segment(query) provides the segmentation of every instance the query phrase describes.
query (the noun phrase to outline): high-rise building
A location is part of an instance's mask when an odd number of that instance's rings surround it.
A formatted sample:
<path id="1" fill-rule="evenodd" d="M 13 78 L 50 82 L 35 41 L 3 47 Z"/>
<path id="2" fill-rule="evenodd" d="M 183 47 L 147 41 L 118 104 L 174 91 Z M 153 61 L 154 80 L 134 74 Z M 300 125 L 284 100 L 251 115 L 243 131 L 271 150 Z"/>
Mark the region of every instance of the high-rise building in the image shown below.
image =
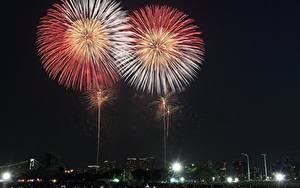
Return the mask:
<path id="1" fill-rule="evenodd" d="M 140 169 L 149 170 L 153 169 L 154 162 L 154 158 L 152 157 L 146 157 L 144 158 L 139 158 L 139 167 Z"/>
<path id="2" fill-rule="evenodd" d="M 251 176 L 253 180 L 257 180 L 262 179 L 262 174 L 260 168 L 256 165 L 255 164 L 252 168 L 251 172 Z"/>
<path id="3" fill-rule="evenodd" d="M 212 169 L 214 166 L 213 162 L 211 161 L 213 160 L 208 160 L 206 166 L 208 167 L 206 168 Z"/>
<path id="4" fill-rule="evenodd" d="M 128 157 L 127 160 L 126 165 L 126 169 L 132 171 L 136 169 L 137 169 L 138 165 L 137 167 L 138 163 L 137 161 L 138 159 L 134 157 Z"/>
<path id="5" fill-rule="evenodd" d="M 136 169 L 140 169 L 147 170 L 153 169 L 154 165 L 154 158 L 152 157 L 136 158 L 138 157 L 128 157 L 127 160 L 126 165 L 126 169 L 132 171 Z"/>
<path id="6" fill-rule="evenodd" d="M 116 161 L 113 161 L 105 160 L 103 164 L 103 166 L 105 169 L 106 170 L 111 170 L 116 168 Z"/>
<path id="7" fill-rule="evenodd" d="M 225 181 L 226 173 L 227 169 L 227 165 L 226 162 L 218 162 L 215 164 L 216 174 L 217 174 L 215 178 L 216 178 L 216 181 Z"/>
<path id="8" fill-rule="evenodd" d="M 235 175 L 237 177 L 241 180 L 245 180 L 247 177 L 247 165 L 244 161 L 238 160 L 236 161 L 234 161 L 233 164 L 233 175 Z"/>

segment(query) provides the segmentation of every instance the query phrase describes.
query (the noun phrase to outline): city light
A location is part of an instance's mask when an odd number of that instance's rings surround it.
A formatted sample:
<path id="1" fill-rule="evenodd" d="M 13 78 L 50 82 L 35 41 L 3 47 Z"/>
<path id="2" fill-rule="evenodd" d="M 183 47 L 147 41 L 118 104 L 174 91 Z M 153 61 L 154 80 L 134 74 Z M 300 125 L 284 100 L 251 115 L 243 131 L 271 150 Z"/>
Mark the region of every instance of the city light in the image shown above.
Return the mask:
<path id="1" fill-rule="evenodd" d="M 38 182 L 42 182 L 42 179 L 38 178 L 35 180 Z"/>
<path id="2" fill-rule="evenodd" d="M 182 166 L 179 162 L 175 162 L 172 166 L 172 170 L 175 172 L 180 172 L 182 170 Z"/>
<path id="3" fill-rule="evenodd" d="M 232 183 L 233 182 L 233 178 L 231 177 L 227 177 L 227 179 L 226 179 L 228 183 Z"/>
<path id="4" fill-rule="evenodd" d="M 226 178 L 227 183 L 238 183 L 239 182 L 239 178 L 235 177 L 234 178 L 229 176 L 229 177 Z"/>
<path id="5" fill-rule="evenodd" d="M 63 171 L 67 174 L 73 173 L 75 171 L 72 169 L 68 170 Z"/>
<path id="6" fill-rule="evenodd" d="M 233 181 L 235 183 L 239 182 L 239 180 L 236 176 Z"/>
<path id="7" fill-rule="evenodd" d="M 112 181 L 116 183 L 119 183 L 120 180 L 116 178 L 115 177 Z"/>
<path id="8" fill-rule="evenodd" d="M 11 173 L 9 172 L 4 172 L 2 175 L 2 180 L 5 181 L 9 181 L 11 178 Z"/>
<path id="9" fill-rule="evenodd" d="M 52 183 L 56 183 L 57 181 L 57 179 L 52 179 L 51 181 Z"/>
<path id="10" fill-rule="evenodd" d="M 180 177 L 180 182 L 184 183 L 185 179 L 184 177 Z"/>
<path id="11" fill-rule="evenodd" d="M 285 179 L 285 175 L 281 173 L 275 173 L 275 180 L 279 182 L 286 180 Z"/>
<path id="12" fill-rule="evenodd" d="M 172 177 L 171 179 L 170 177 L 170 183 L 178 183 L 178 179 Z"/>

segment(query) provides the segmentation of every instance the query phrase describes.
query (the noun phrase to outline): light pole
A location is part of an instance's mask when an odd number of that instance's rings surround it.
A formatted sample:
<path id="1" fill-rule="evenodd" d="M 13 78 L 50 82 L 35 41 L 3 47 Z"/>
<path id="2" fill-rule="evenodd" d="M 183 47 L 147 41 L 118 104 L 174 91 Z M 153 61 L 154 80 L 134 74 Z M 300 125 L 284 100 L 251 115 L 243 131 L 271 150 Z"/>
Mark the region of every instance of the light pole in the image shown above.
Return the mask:
<path id="1" fill-rule="evenodd" d="M 267 170 L 266 159 L 266 154 L 261 154 L 264 158 L 264 162 L 265 176 L 266 180 L 268 180 Z"/>
<path id="2" fill-rule="evenodd" d="M 247 165 L 248 177 L 248 181 L 250 181 L 250 171 L 249 158 L 248 154 L 242 153 L 240 154 L 244 156 L 247 158 Z"/>

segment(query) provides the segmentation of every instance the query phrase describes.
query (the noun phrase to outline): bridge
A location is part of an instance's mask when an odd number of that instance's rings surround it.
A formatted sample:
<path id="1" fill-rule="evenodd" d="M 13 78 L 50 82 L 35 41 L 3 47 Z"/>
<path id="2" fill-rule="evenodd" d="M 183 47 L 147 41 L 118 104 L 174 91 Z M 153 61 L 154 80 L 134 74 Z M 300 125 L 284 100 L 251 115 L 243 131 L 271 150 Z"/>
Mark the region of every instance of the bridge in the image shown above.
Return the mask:
<path id="1" fill-rule="evenodd" d="M 31 158 L 31 159 L 15 163 L 11 164 L 7 164 L 7 165 L 0 166 L 0 171 L 10 170 L 23 171 L 33 170 L 39 168 L 41 166 L 43 166 L 40 162 L 33 158 Z"/>

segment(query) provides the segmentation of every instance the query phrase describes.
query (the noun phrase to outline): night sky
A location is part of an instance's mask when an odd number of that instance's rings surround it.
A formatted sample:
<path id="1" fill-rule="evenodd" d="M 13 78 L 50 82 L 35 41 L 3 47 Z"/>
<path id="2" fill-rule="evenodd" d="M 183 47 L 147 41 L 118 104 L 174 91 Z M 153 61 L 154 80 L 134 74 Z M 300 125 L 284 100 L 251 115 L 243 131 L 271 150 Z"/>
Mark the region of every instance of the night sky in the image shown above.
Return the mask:
<path id="1" fill-rule="evenodd" d="M 176 7 L 191 16 L 199 26 L 206 45 L 205 61 L 197 78 L 186 91 L 178 95 L 178 101 L 183 106 L 172 118 L 170 134 L 170 161 L 177 159 L 187 162 L 199 162 L 209 160 L 228 161 L 242 158 L 240 152 L 247 152 L 253 160 L 261 160 L 260 153 L 267 153 L 269 160 L 282 159 L 288 157 L 300 161 L 300 86 L 300 48 L 299 1 L 278 1 L 266 0 L 248 1 L 170 0 L 166 1 L 132 0 L 122 0 L 122 6 L 130 11 L 148 4 L 158 3 Z M 88 109 L 81 94 L 67 90 L 48 78 L 40 63 L 36 48 L 36 30 L 40 17 L 44 16 L 48 8 L 58 0 L 33 0 L 14 3 L 13 7 L 2 7 L 7 14 L 1 20 L 8 20 L 8 25 L 2 24 L 2 28 L 9 34 L 1 37 L 6 44 L 1 64 L 9 66 L 1 69 L 4 82 L 2 86 L 2 114 L 0 130 L 0 165 L 25 160 L 31 156 L 40 156 L 48 152 L 55 154 L 67 165 L 78 167 L 94 164 L 96 155 L 96 113 Z M 162 124 L 155 116 L 155 111 L 150 104 L 155 98 L 143 93 L 137 93 L 134 89 L 120 82 L 114 88 L 118 98 L 104 107 L 102 115 L 103 133 L 102 159 L 118 160 L 121 165 L 129 157 L 154 156 L 159 165 L 163 153 L 162 142 Z"/>

